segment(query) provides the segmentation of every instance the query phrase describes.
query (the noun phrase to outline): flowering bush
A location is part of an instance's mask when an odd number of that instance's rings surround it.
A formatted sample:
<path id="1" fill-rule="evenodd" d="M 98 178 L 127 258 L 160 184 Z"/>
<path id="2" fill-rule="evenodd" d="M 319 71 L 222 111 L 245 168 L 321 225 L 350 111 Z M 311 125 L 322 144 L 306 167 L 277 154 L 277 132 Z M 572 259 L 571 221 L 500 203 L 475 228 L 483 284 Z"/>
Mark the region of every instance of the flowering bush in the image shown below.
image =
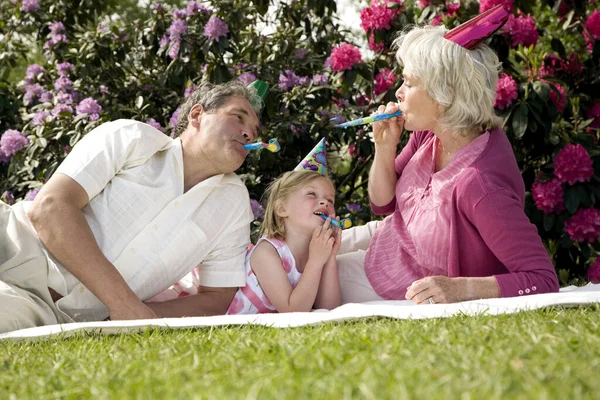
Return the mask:
<path id="1" fill-rule="evenodd" d="M 600 196 L 598 132 L 600 125 L 600 2 L 572 0 L 529 1 L 521 0 L 373 0 L 361 11 L 361 26 L 373 54 L 367 54 L 356 47 L 346 32 L 340 31 L 334 17 L 335 0 L 278 2 L 270 12 L 268 0 L 174 1 L 175 6 L 153 2 L 141 9 L 135 1 L 51 0 L 0 1 L 0 13 L 5 16 L 0 34 L 0 192 L 7 203 L 24 198 L 31 199 L 82 136 L 105 121 L 133 117 L 172 136 L 177 127 L 178 105 L 203 79 L 217 83 L 236 78 L 247 83 L 260 78 L 271 85 L 261 118 L 266 138 L 276 137 L 282 145 L 281 153 L 252 152 L 239 172 L 250 190 L 257 229 L 263 212 L 260 200 L 266 186 L 282 172 L 292 169 L 323 135 L 327 137 L 330 170 L 338 191 L 338 213 L 359 225 L 375 217 L 369 211 L 366 187 L 374 150 L 365 126 L 342 130 L 333 128 L 330 119 L 338 122 L 371 114 L 378 105 L 392 100 L 402 74 L 390 46 L 396 32 L 414 23 L 445 24 L 449 29 L 500 3 L 512 13 L 510 21 L 488 41 L 502 60 L 503 72 L 498 83 L 495 107 L 505 122 L 505 130 L 512 143 L 528 192 L 526 212 L 537 227 L 563 283 L 586 279 L 598 281 L 600 273 Z M 256 22 L 272 25 L 272 33 L 260 34 Z"/>

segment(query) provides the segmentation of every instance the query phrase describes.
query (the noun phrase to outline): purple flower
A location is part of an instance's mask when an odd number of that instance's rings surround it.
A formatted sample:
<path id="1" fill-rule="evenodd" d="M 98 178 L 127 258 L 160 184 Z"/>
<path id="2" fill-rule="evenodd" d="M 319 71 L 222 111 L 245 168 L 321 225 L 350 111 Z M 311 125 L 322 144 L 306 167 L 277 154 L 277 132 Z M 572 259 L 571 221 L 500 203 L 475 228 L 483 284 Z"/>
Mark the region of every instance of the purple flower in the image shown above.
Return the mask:
<path id="1" fill-rule="evenodd" d="M 178 58 L 180 47 L 180 40 L 178 39 L 171 41 L 171 45 L 169 49 L 168 54 L 169 57 L 174 60 Z"/>
<path id="2" fill-rule="evenodd" d="M 246 84 L 249 84 L 255 81 L 257 78 L 255 75 L 249 72 L 245 72 L 238 76 L 238 80 Z"/>
<path id="3" fill-rule="evenodd" d="M 3 199 L 8 205 L 12 205 L 15 203 L 15 199 L 14 195 L 12 191 L 5 191 L 1 197 L 2 197 L 2 201 Z"/>
<path id="4" fill-rule="evenodd" d="M 186 21 L 181 19 L 177 19 L 172 22 L 172 23 L 169 28 L 169 36 L 170 40 L 179 40 L 187 31 L 188 26 Z"/>
<path id="5" fill-rule="evenodd" d="M 58 91 L 68 91 L 72 89 L 73 84 L 71 80 L 63 76 L 60 76 L 54 83 L 54 89 Z"/>
<path id="6" fill-rule="evenodd" d="M 218 41 L 222 36 L 226 36 L 229 31 L 228 25 L 223 21 L 217 17 L 212 16 L 204 27 L 204 31 L 203 35 L 214 41 Z"/>
<path id="7" fill-rule="evenodd" d="M 319 86 L 323 86 L 328 84 L 328 77 L 322 74 L 315 74 L 312 79 L 314 84 Z"/>
<path id="8" fill-rule="evenodd" d="M 198 87 L 197 85 L 193 84 L 192 84 L 184 90 L 184 98 L 186 98 L 190 96 Z"/>
<path id="9" fill-rule="evenodd" d="M 146 123 L 147 124 L 164 133 L 165 131 L 161 124 L 159 122 L 152 118 L 151 118 L 147 120 Z"/>
<path id="10" fill-rule="evenodd" d="M 58 34 L 63 33 L 65 32 L 65 28 L 63 23 L 58 21 L 55 21 L 51 23 L 49 28 L 52 34 Z"/>
<path id="11" fill-rule="evenodd" d="M 99 90 L 100 93 L 105 95 L 109 93 L 108 87 L 104 85 L 100 85 Z"/>
<path id="12" fill-rule="evenodd" d="M 36 113 L 35 113 L 32 119 L 32 124 L 36 126 L 42 125 L 45 122 L 49 120 L 50 114 L 46 111 L 40 111 Z"/>
<path id="13" fill-rule="evenodd" d="M 97 102 L 97 101 L 90 97 L 83 99 L 77 106 L 76 109 L 77 115 L 81 115 L 85 114 L 89 116 L 90 120 L 96 120 L 100 117 L 98 113 L 103 109 Z"/>
<path id="14" fill-rule="evenodd" d="M 308 53 L 309 53 L 308 50 L 307 50 L 303 48 L 299 48 L 301 49 L 297 49 L 295 53 L 296 58 L 301 59 L 305 58 Z"/>
<path id="15" fill-rule="evenodd" d="M 262 220 L 264 216 L 264 209 L 260 203 L 256 200 L 251 198 L 250 202 L 251 208 L 254 216 L 254 220 Z"/>
<path id="16" fill-rule="evenodd" d="M 23 0 L 22 7 L 21 5 L 21 10 L 24 12 L 34 12 L 39 10 L 40 6 L 37 0 Z"/>
<path id="17" fill-rule="evenodd" d="M 283 74 L 280 74 L 279 78 L 279 82 L 278 86 L 282 89 L 284 90 L 288 90 L 302 83 L 299 76 L 298 76 L 293 72 L 289 70 L 285 70 Z"/>
<path id="18" fill-rule="evenodd" d="M 23 135 L 17 130 L 6 130 L 2 135 L 0 139 L 0 150 L 5 156 L 10 157 L 15 154 L 29 143 L 29 139 Z"/>
<path id="19" fill-rule="evenodd" d="M 51 91 L 44 91 L 40 96 L 40 101 L 43 102 L 48 102 L 52 101 L 53 97 L 54 97 Z"/>
<path id="20" fill-rule="evenodd" d="M 39 75 L 44 72 L 45 72 L 45 69 L 41 66 L 37 64 L 32 64 L 27 67 L 26 74 L 26 80 L 29 84 L 30 83 L 36 80 Z"/>
<path id="21" fill-rule="evenodd" d="M 58 74 L 62 77 L 66 77 L 73 70 L 74 66 L 74 65 L 68 62 L 62 62 L 64 63 L 59 63 L 57 66 L 57 70 Z"/>
<path id="22" fill-rule="evenodd" d="M 61 91 L 56 94 L 56 99 L 57 103 L 64 104 L 72 104 L 74 101 L 74 97 L 72 94 L 64 92 Z"/>
<path id="23" fill-rule="evenodd" d="M 169 121 L 169 125 L 173 128 L 175 128 L 177 124 L 178 119 L 180 110 L 178 107 L 173 113 L 170 118 Z"/>
<path id="24" fill-rule="evenodd" d="M 346 209 L 352 213 L 357 213 L 361 211 L 363 207 L 362 206 L 362 205 L 354 203 L 350 203 L 346 205 Z"/>
<path id="25" fill-rule="evenodd" d="M 37 84 L 28 85 L 25 87 L 26 91 L 23 98 L 27 105 L 33 102 L 36 98 L 40 97 L 44 90 L 43 87 L 36 83 Z"/>
<path id="26" fill-rule="evenodd" d="M 40 190 L 38 189 L 30 189 L 26 194 L 24 198 L 24 200 L 31 201 L 33 201 L 36 197 Z"/>
<path id="27" fill-rule="evenodd" d="M 176 10 L 173 12 L 173 16 L 174 20 L 181 20 L 186 18 L 187 14 L 185 10 Z"/>
<path id="28" fill-rule="evenodd" d="M 159 42 L 159 46 L 160 48 L 164 48 L 168 46 L 170 42 L 170 41 L 169 37 L 165 34 L 166 35 L 163 35 Z"/>
<path id="29" fill-rule="evenodd" d="M 198 13 L 198 12 L 202 12 L 203 14 L 207 14 L 212 12 L 211 10 L 201 5 L 195 1 L 189 1 L 186 7 L 185 11 L 188 16 L 192 16 Z"/>
<path id="30" fill-rule="evenodd" d="M 64 104 L 57 104 L 51 112 L 54 117 L 59 118 L 60 118 L 60 113 L 67 112 L 71 114 L 73 113 L 73 109 L 70 105 Z"/>

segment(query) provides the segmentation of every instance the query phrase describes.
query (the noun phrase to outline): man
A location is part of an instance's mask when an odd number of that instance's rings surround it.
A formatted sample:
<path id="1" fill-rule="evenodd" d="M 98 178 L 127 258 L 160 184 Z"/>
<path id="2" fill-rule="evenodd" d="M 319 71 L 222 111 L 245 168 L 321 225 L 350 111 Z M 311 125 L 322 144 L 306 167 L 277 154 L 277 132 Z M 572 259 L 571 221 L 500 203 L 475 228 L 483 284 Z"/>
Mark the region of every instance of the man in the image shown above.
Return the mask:
<path id="1" fill-rule="evenodd" d="M 7 230 L 0 244 L 0 332 L 35 326 L 76 321 L 102 320 L 108 317 L 114 320 L 221 314 L 225 312 L 238 287 L 245 284 L 244 257 L 249 241 L 249 225 L 252 219 L 247 188 L 233 172 L 241 166 L 247 154 L 243 144 L 253 141 L 257 136 L 260 99 L 254 90 L 236 81 L 221 85 L 203 84 L 181 105 L 176 131 L 178 138 L 172 139 L 148 125 L 136 121 L 120 120 L 103 124 L 89 133 L 72 151 L 33 201 L 0 207 L 0 225 Z M 142 303 L 178 280 L 195 267 L 199 267 L 201 286 L 198 294 L 161 303 Z"/>

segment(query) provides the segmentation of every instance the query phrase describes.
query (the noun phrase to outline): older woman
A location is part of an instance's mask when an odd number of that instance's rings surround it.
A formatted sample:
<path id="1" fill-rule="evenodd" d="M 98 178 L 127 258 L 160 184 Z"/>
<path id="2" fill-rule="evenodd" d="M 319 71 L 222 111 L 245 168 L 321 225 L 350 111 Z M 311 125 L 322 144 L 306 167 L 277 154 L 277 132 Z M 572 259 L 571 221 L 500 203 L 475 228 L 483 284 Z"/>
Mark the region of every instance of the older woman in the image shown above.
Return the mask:
<path id="1" fill-rule="evenodd" d="M 345 231 L 338 262 L 343 303 L 389 299 L 400 300 L 409 299 L 419 303 L 445 303 L 485 298 L 517 296 L 557 291 L 559 286 L 555 271 L 535 227 L 524 213 L 525 187 L 509 141 L 500 128 L 502 121 L 495 113 L 493 107 L 500 63 L 495 53 L 484 43 L 471 44 L 469 49 L 448 39 L 445 27 L 415 27 L 395 40 L 397 61 L 403 66 L 403 83 L 396 93 L 398 102 L 380 106 L 378 112 L 402 111 L 402 116 L 373 124 L 375 155 L 369 178 L 369 194 L 373 213 L 392 214 L 380 222 L 374 222 Z M 407 144 L 396 157 L 396 150 L 403 129 L 413 132 Z"/>

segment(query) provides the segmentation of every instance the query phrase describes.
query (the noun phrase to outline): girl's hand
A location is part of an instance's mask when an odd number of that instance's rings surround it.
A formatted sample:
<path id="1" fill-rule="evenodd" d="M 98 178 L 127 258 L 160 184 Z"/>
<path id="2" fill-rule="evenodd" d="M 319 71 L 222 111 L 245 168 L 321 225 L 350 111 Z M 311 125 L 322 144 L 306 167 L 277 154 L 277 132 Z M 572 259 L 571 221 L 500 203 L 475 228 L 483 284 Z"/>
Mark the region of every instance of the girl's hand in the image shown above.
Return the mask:
<path id="1" fill-rule="evenodd" d="M 334 244 L 332 248 L 330 256 L 327 262 L 328 263 L 335 261 L 337 255 L 341 245 L 342 237 L 342 229 L 340 228 L 333 228 L 334 230 L 333 236 L 335 240 Z M 338 216 L 337 220 L 339 221 L 340 218 Z"/>
<path id="2" fill-rule="evenodd" d="M 331 217 L 329 217 L 321 227 L 315 229 L 312 236 L 309 246 L 309 262 L 311 261 L 322 266 L 326 263 L 332 253 L 335 242 L 335 236 L 333 231 L 333 227 L 330 223 Z"/>
<path id="3" fill-rule="evenodd" d="M 404 120 L 403 116 L 399 116 L 373 123 L 373 136 L 376 147 L 393 150 L 395 154 L 397 145 L 401 136 L 404 124 Z M 397 103 L 389 102 L 386 107 L 382 105 L 378 107 L 377 114 L 386 113 L 392 113 L 398 111 L 399 107 Z"/>

